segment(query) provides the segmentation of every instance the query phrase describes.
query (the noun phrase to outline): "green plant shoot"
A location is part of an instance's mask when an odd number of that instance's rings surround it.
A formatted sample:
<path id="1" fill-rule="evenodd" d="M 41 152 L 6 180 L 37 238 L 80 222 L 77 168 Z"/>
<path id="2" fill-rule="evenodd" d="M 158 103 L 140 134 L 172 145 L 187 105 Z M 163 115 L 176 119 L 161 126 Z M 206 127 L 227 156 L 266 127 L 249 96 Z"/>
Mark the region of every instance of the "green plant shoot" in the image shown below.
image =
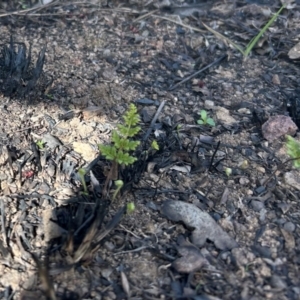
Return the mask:
<path id="1" fill-rule="evenodd" d="M 82 192 L 84 195 L 88 195 L 88 191 L 85 179 L 86 170 L 84 168 L 80 168 L 78 171 L 78 174 L 80 178 L 80 180 L 82 184 L 84 191 Z"/>
<path id="2" fill-rule="evenodd" d="M 232 173 L 232 169 L 228 167 L 226 167 L 225 170 L 225 174 L 229 177 L 230 177 Z"/>
<path id="3" fill-rule="evenodd" d="M 257 43 L 262 36 L 274 22 L 279 15 L 285 7 L 285 5 L 282 5 L 282 6 L 277 12 L 267 23 L 260 31 L 248 44 L 245 49 L 244 49 L 225 36 L 216 31 L 205 24 L 203 22 L 204 27 L 209 31 L 215 35 L 217 37 L 224 40 L 228 43 L 230 44 L 236 49 L 242 53 L 245 58 L 247 58 L 251 51 Z"/>
<path id="4" fill-rule="evenodd" d="M 214 127 L 215 125 L 215 123 L 213 119 L 208 117 L 208 115 L 206 111 L 205 110 L 201 110 L 200 113 L 201 119 L 200 119 L 196 122 L 200 125 L 208 125 Z"/>
<path id="5" fill-rule="evenodd" d="M 138 159 L 130 154 L 130 152 L 135 150 L 140 143 L 141 142 L 131 139 L 136 136 L 141 129 L 138 125 L 140 118 L 137 112 L 137 108 L 134 104 L 130 104 L 129 108 L 123 117 L 124 121 L 124 124 L 118 124 L 117 129 L 112 132 L 112 139 L 113 145 L 98 145 L 100 151 L 108 160 L 112 160 L 118 164 L 123 165 L 121 164 L 128 165 L 132 164 Z"/>
<path id="6" fill-rule="evenodd" d="M 151 144 L 151 148 L 158 151 L 159 150 L 159 146 L 156 140 L 153 140 Z"/>
<path id="7" fill-rule="evenodd" d="M 291 136 L 287 135 L 286 145 L 287 149 L 287 154 L 294 160 L 293 163 L 296 168 L 299 168 L 300 166 L 300 143 L 293 138 Z"/>
<path id="8" fill-rule="evenodd" d="M 129 214 L 133 212 L 134 212 L 135 208 L 135 206 L 133 202 L 131 202 L 127 204 L 127 213 L 129 213 Z"/>
<path id="9" fill-rule="evenodd" d="M 116 180 L 115 183 L 116 187 L 117 187 L 113 195 L 113 199 L 114 201 L 120 191 L 124 184 L 125 183 L 121 180 Z"/>
<path id="10" fill-rule="evenodd" d="M 40 140 L 36 142 L 37 147 L 41 150 L 43 150 L 45 145 L 45 144 L 46 143 L 41 140 Z"/>

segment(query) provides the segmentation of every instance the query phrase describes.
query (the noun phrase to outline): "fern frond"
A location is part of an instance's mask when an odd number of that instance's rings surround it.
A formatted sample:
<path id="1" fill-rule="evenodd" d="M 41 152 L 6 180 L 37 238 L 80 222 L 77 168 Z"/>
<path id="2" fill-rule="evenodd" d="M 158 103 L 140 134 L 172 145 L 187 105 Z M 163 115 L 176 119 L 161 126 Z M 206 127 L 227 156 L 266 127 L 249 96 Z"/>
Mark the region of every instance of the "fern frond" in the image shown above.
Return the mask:
<path id="1" fill-rule="evenodd" d="M 138 134 L 141 129 L 141 127 L 139 126 L 134 126 L 136 127 L 131 127 L 128 131 L 128 137 L 133 137 Z"/>
<path id="2" fill-rule="evenodd" d="M 136 148 L 140 145 L 140 141 L 136 141 L 128 140 L 128 143 L 124 149 L 128 151 L 132 151 L 136 150 Z"/>
<path id="3" fill-rule="evenodd" d="M 130 104 L 129 107 L 128 111 L 124 114 L 124 118 L 125 124 L 129 127 L 137 125 L 140 122 L 140 118 L 137 111 L 137 107 L 134 104 Z"/>
<path id="4" fill-rule="evenodd" d="M 132 156 L 128 153 L 127 152 L 119 151 L 117 154 L 116 160 L 118 164 L 122 164 L 127 165 L 133 164 L 137 159 L 137 158 Z"/>
<path id="5" fill-rule="evenodd" d="M 128 111 L 124 115 L 124 124 L 117 124 L 117 130 L 112 130 L 112 141 L 113 145 L 99 145 L 99 149 L 104 157 L 105 156 L 107 160 L 112 160 L 120 164 L 128 165 L 133 163 L 138 159 L 132 156 L 127 152 L 136 150 L 136 149 L 141 142 L 129 139 L 133 137 L 141 130 L 141 127 L 137 125 L 140 121 L 140 118 L 137 112 L 137 108 L 134 104 L 130 104 Z"/>
<path id="6" fill-rule="evenodd" d="M 287 149 L 287 153 L 292 159 L 296 159 L 294 161 L 294 166 L 298 168 L 300 167 L 300 143 L 296 140 L 290 136 L 289 135 L 285 138 L 287 138 L 286 145 Z"/>
<path id="7" fill-rule="evenodd" d="M 117 151 L 115 147 L 110 145 L 99 145 L 99 149 L 102 155 L 106 157 L 106 159 L 111 160 L 115 160 L 115 159 L 117 155 Z"/>
<path id="8" fill-rule="evenodd" d="M 113 130 L 112 133 L 112 137 L 111 138 L 113 143 L 116 143 L 114 144 L 118 143 L 119 139 L 121 138 L 119 134 L 116 130 Z"/>
<path id="9" fill-rule="evenodd" d="M 119 133 L 124 137 L 126 138 L 127 137 L 134 137 L 141 129 L 141 127 L 139 126 L 127 127 L 121 124 L 119 124 L 117 125 Z"/>

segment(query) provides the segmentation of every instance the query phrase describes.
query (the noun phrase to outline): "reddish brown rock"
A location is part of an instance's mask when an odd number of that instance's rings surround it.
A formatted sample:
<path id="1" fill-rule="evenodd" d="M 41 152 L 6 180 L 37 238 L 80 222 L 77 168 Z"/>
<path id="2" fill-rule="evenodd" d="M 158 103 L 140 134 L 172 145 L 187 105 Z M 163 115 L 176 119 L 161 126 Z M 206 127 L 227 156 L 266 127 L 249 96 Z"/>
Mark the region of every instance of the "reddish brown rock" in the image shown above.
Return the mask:
<path id="1" fill-rule="evenodd" d="M 269 120 L 262 125 L 262 133 L 265 139 L 269 141 L 273 141 L 278 138 L 285 135 L 294 135 L 298 128 L 296 124 L 294 123 L 290 117 L 282 115 L 278 115 L 276 116 L 270 117 Z"/>

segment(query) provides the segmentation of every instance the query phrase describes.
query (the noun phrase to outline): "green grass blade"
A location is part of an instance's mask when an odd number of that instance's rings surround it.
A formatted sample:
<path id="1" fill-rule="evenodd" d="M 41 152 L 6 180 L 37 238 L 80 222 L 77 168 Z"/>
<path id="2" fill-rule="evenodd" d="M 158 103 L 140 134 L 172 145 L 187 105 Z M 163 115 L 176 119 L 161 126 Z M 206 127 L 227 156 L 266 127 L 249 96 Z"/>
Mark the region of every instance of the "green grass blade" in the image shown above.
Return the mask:
<path id="1" fill-rule="evenodd" d="M 250 41 L 250 42 L 247 46 L 244 52 L 243 52 L 245 57 L 247 57 L 253 48 L 254 47 L 261 37 L 266 31 L 273 23 L 274 22 L 281 12 L 285 7 L 285 5 L 283 5 L 278 11 L 268 22 L 262 29 L 255 38 Z"/>
<path id="2" fill-rule="evenodd" d="M 216 31 L 211 28 L 204 23 L 202 21 L 203 26 L 209 31 L 215 35 L 217 37 L 221 39 L 224 39 L 227 43 L 231 44 L 234 48 L 238 50 L 245 56 L 244 50 L 239 46 L 232 41 L 230 39 Z"/>

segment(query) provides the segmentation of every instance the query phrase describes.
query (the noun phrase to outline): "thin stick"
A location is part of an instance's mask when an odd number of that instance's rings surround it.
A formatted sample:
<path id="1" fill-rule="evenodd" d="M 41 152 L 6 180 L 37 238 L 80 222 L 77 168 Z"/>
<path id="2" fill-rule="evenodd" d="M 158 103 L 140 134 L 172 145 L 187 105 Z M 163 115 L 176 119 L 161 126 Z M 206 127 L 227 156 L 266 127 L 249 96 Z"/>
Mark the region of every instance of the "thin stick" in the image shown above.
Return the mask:
<path id="1" fill-rule="evenodd" d="M 158 9 L 151 11 L 139 17 L 132 22 L 137 22 L 150 16 L 158 11 Z"/>
<path id="2" fill-rule="evenodd" d="M 146 141 L 150 134 L 153 128 L 155 123 L 156 123 L 158 117 L 161 112 L 162 109 L 165 104 L 166 100 L 162 101 L 156 113 L 151 122 L 150 126 L 147 131 L 143 139 L 143 141 Z"/>
<path id="3" fill-rule="evenodd" d="M 203 68 L 191 75 L 187 77 L 181 81 L 176 84 L 172 86 L 168 89 L 169 91 L 173 90 L 179 86 L 180 85 L 188 81 L 204 71 L 216 64 L 217 64 L 227 57 L 227 54 L 222 56 L 213 62 Z"/>
<path id="4" fill-rule="evenodd" d="M 36 7 L 28 8 L 30 9 L 16 11 L 3 14 L 0 15 L 0 18 L 3 17 L 11 15 L 24 15 L 25 13 L 25 16 L 27 12 L 33 11 L 37 11 L 42 9 L 47 8 L 53 5 L 58 3 L 60 1 L 53 1 L 55 2 L 51 2 L 45 5 L 40 6 Z"/>
<path id="5" fill-rule="evenodd" d="M 207 31 L 199 29 L 195 27 L 185 24 L 181 22 L 178 22 L 169 18 L 157 15 L 152 14 L 154 15 L 151 16 L 158 18 L 168 21 L 172 22 L 176 24 L 189 29 L 197 32 L 205 33 Z"/>
<path id="6" fill-rule="evenodd" d="M 133 253 L 138 252 L 145 249 L 152 248 L 154 247 L 144 246 L 140 246 L 142 247 L 139 247 L 135 249 L 124 251 L 119 252 L 112 254 L 116 256 L 117 255 L 121 255 L 129 253 Z"/>
<path id="7" fill-rule="evenodd" d="M 289 162 L 293 161 L 298 160 L 300 159 L 300 157 L 295 157 L 297 158 L 292 158 L 285 161 L 278 166 L 277 167 L 271 174 L 263 183 L 262 181 L 262 185 L 266 186 L 267 184 L 272 178 L 276 173 L 278 171 Z"/>
<path id="8" fill-rule="evenodd" d="M 220 141 L 218 141 L 216 148 L 212 156 L 209 167 L 209 171 L 211 171 L 211 170 L 215 156 L 218 150 L 220 145 Z"/>

